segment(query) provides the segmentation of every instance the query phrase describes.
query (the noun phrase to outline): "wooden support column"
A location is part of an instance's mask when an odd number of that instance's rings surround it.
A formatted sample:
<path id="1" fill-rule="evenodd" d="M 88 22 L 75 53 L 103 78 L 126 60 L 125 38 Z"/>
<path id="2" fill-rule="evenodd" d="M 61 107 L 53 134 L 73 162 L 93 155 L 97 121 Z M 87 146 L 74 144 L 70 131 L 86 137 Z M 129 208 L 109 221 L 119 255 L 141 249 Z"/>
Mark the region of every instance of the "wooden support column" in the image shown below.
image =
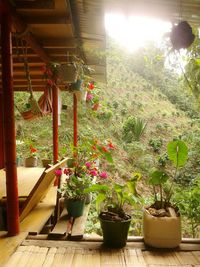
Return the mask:
<path id="1" fill-rule="evenodd" d="M 7 207 L 7 225 L 8 235 L 11 236 L 17 235 L 19 232 L 19 216 L 18 193 L 17 177 L 16 160 L 16 151 L 15 130 L 14 107 L 13 75 L 12 68 L 12 50 L 11 27 L 11 19 L 7 5 L 8 1 L 2 0 L 0 2 L 1 33 L 1 41 L 2 75 L 3 97 L 4 131 L 4 142 L 5 156 L 6 178 Z"/>
<path id="2" fill-rule="evenodd" d="M 5 167 L 4 162 L 4 146 L 3 131 L 3 93 L 1 89 L 0 92 L 0 169 L 4 168 Z"/>
<path id="3" fill-rule="evenodd" d="M 53 88 L 53 95 L 52 93 L 53 99 L 53 105 L 52 103 L 53 109 L 52 115 L 53 117 L 53 157 L 54 165 L 58 160 L 58 87 L 55 85 Z"/>
<path id="4" fill-rule="evenodd" d="M 78 144 L 78 122 L 77 107 L 77 98 L 75 94 L 73 94 L 73 124 L 74 122 L 73 127 L 73 131 L 74 129 L 73 135 L 73 137 L 74 141 L 73 139 L 74 148 L 76 148 Z"/>

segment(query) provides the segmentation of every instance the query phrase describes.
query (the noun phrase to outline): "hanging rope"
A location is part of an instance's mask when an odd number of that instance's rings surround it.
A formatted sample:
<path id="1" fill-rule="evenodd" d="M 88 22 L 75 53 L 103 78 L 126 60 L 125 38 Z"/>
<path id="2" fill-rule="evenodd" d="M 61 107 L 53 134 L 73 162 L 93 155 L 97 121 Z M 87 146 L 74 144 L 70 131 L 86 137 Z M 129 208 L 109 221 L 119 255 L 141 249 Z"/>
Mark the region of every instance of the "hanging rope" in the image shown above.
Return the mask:
<path id="1" fill-rule="evenodd" d="M 30 75 L 30 71 L 28 63 L 27 54 L 27 43 L 25 44 L 24 45 L 23 40 L 19 39 L 17 35 L 15 35 L 16 37 L 16 41 L 17 53 L 20 59 L 21 62 L 23 60 L 25 73 L 28 85 L 27 89 L 30 94 L 28 101 L 29 105 L 30 105 L 30 109 L 24 112 L 20 112 L 20 111 L 16 104 L 15 105 L 16 108 L 20 113 L 25 120 L 32 120 L 39 117 L 47 115 L 51 113 L 52 113 L 52 90 L 53 89 L 48 86 L 44 89 L 44 92 L 40 97 L 38 101 L 34 98 L 32 87 L 32 84 Z M 19 53 L 19 45 L 20 43 L 22 49 L 22 53 Z M 23 59 L 20 58 L 21 54 L 23 55 Z M 56 86 L 55 83 L 54 86 Z"/>
<path id="2" fill-rule="evenodd" d="M 29 67 L 27 57 L 27 42 L 25 46 L 24 47 L 23 41 L 21 38 L 22 50 L 23 52 L 24 66 L 26 77 L 28 84 L 28 90 L 30 94 L 30 96 L 28 100 L 28 102 L 30 105 L 30 110 L 31 110 L 33 114 L 41 114 L 41 111 L 37 101 L 34 97 L 33 94 L 32 85 L 31 80 Z"/>

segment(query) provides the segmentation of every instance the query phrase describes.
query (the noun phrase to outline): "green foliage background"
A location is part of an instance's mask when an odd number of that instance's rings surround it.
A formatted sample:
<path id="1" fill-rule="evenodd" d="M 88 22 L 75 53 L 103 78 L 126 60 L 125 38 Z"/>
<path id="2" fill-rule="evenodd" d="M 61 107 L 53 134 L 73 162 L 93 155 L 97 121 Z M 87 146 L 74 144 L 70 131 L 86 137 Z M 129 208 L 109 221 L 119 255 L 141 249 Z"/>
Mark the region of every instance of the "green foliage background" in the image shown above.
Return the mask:
<path id="1" fill-rule="evenodd" d="M 187 142 L 190 151 L 188 163 L 181 171 L 177 180 L 178 191 L 184 190 L 186 196 L 190 185 L 193 191 L 194 181 L 199 181 L 200 161 L 199 157 L 200 129 L 199 113 L 196 107 L 196 100 L 187 89 L 182 76 L 165 68 L 165 52 L 151 44 L 131 54 L 126 52 L 113 41 L 109 39 L 107 53 L 107 84 L 95 84 L 100 101 L 100 108 L 96 111 L 92 110 L 91 105 L 85 102 L 79 102 L 78 109 L 79 116 L 78 121 L 79 143 L 85 138 L 97 138 L 101 140 L 111 139 L 116 147 L 114 155 L 114 167 L 115 177 L 121 181 L 128 179 L 134 171 L 142 173 L 143 179 L 138 185 L 138 191 L 142 192 L 142 195 L 148 197 L 151 193 L 145 183 L 153 166 L 160 164 L 166 164 L 167 160 L 164 149 L 169 140 L 180 138 Z M 29 154 L 29 143 L 33 144 L 38 150 L 39 157 L 52 156 L 52 121 L 51 116 L 40 118 L 33 121 L 23 121 L 18 110 L 16 108 L 16 119 L 17 139 L 23 143 L 17 146 L 17 151 L 23 158 Z M 59 158 L 71 155 L 70 145 L 73 139 L 73 107 L 72 95 L 67 91 L 61 93 L 63 107 L 61 115 L 61 125 L 59 129 Z M 135 119 L 140 118 L 146 126 L 139 138 L 134 138 L 134 132 L 128 128 L 127 123 L 131 118 Z M 131 234 L 137 235 L 141 234 L 141 210 L 135 209 L 131 230 Z M 95 216 L 96 211 L 92 206 L 87 227 L 88 232 L 99 232 L 99 223 Z M 19 110 L 23 110 L 28 97 L 28 93 L 15 93 L 15 102 Z M 197 236 L 199 224 L 199 220 L 196 228 L 191 230 L 189 223 L 184 225 L 184 236 Z M 188 216 L 185 208 L 185 222 L 189 221 Z M 34 95 L 39 98 L 39 93 Z"/>

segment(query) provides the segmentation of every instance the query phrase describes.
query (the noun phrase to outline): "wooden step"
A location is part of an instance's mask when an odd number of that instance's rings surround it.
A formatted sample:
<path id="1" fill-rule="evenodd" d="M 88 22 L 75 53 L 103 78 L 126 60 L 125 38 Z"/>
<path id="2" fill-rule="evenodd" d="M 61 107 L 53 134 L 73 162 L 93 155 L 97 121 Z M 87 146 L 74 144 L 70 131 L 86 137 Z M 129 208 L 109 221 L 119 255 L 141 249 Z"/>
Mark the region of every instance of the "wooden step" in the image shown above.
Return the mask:
<path id="1" fill-rule="evenodd" d="M 64 208 L 55 226 L 51 232 L 48 236 L 48 239 L 63 239 L 64 236 L 66 239 L 75 240 L 81 240 L 83 237 L 85 229 L 85 226 L 90 207 L 90 204 L 87 205 L 85 205 L 84 212 L 82 216 L 76 218 L 70 217 L 68 216 L 67 212 L 68 211 Z"/>

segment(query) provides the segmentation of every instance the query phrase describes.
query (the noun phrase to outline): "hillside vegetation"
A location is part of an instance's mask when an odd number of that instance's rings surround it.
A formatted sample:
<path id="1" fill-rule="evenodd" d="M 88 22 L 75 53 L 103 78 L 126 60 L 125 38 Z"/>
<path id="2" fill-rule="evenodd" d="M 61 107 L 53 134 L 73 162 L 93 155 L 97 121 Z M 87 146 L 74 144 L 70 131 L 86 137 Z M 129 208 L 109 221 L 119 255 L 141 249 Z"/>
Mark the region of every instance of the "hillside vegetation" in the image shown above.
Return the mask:
<path id="1" fill-rule="evenodd" d="M 90 102 L 79 102 L 79 117 L 78 121 L 79 143 L 84 142 L 85 138 L 91 139 L 96 137 L 100 140 L 111 140 L 115 147 L 114 160 L 114 165 L 111 171 L 115 173 L 116 179 L 128 179 L 133 172 L 140 172 L 143 178 L 137 189 L 147 195 L 149 191 L 145 186 L 145 182 L 148 177 L 150 170 L 157 164 L 165 164 L 166 160 L 166 144 L 171 140 L 177 138 L 181 138 L 187 142 L 190 150 L 190 157 L 187 165 L 180 175 L 181 186 L 187 186 L 195 179 L 199 179 L 200 161 L 198 158 L 200 135 L 198 113 L 195 108 L 195 100 L 186 90 L 183 82 L 178 75 L 165 69 L 164 64 L 165 59 L 163 55 L 162 51 L 152 46 L 142 49 L 131 55 L 127 54 L 113 43 L 111 42 L 108 49 L 107 64 L 107 85 L 103 84 L 95 84 L 94 95 L 100 99 L 100 106 L 97 110 L 93 110 Z M 20 117 L 20 113 L 16 109 L 17 125 L 17 140 L 21 140 L 22 144 L 17 145 L 18 153 L 24 157 L 29 154 L 29 145 L 31 144 L 37 148 L 39 157 L 41 158 L 47 155 L 52 155 L 52 120 L 50 116 L 37 119 L 33 121 L 25 121 Z M 61 125 L 59 128 L 59 153 L 60 158 L 71 153 L 70 145 L 73 139 L 73 116 L 72 95 L 68 92 L 62 92 L 61 95 L 63 107 L 61 115 Z M 20 110 L 22 110 L 28 97 L 28 93 L 15 93 L 15 100 L 16 104 Z M 139 221 L 141 213 L 132 228 L 133 234 L 141 234 L 141 229 Z M 88 224 L 88 232 L 91 232 L 98 228 L 98 222 L 93 220 L 93 222 Z M 133 132 L 133 127 L 136 121 L 139 128 L 143 126 L 144 130 L 142 135 Z M 193 234 L 187 225 L 184 230 L 187 236 L 196 235 L 197 229 Z M 91 218 L 94 217 L 95 210 L 91 208 Z M 197 217 L 195 222 L 200 219 Z"/>

